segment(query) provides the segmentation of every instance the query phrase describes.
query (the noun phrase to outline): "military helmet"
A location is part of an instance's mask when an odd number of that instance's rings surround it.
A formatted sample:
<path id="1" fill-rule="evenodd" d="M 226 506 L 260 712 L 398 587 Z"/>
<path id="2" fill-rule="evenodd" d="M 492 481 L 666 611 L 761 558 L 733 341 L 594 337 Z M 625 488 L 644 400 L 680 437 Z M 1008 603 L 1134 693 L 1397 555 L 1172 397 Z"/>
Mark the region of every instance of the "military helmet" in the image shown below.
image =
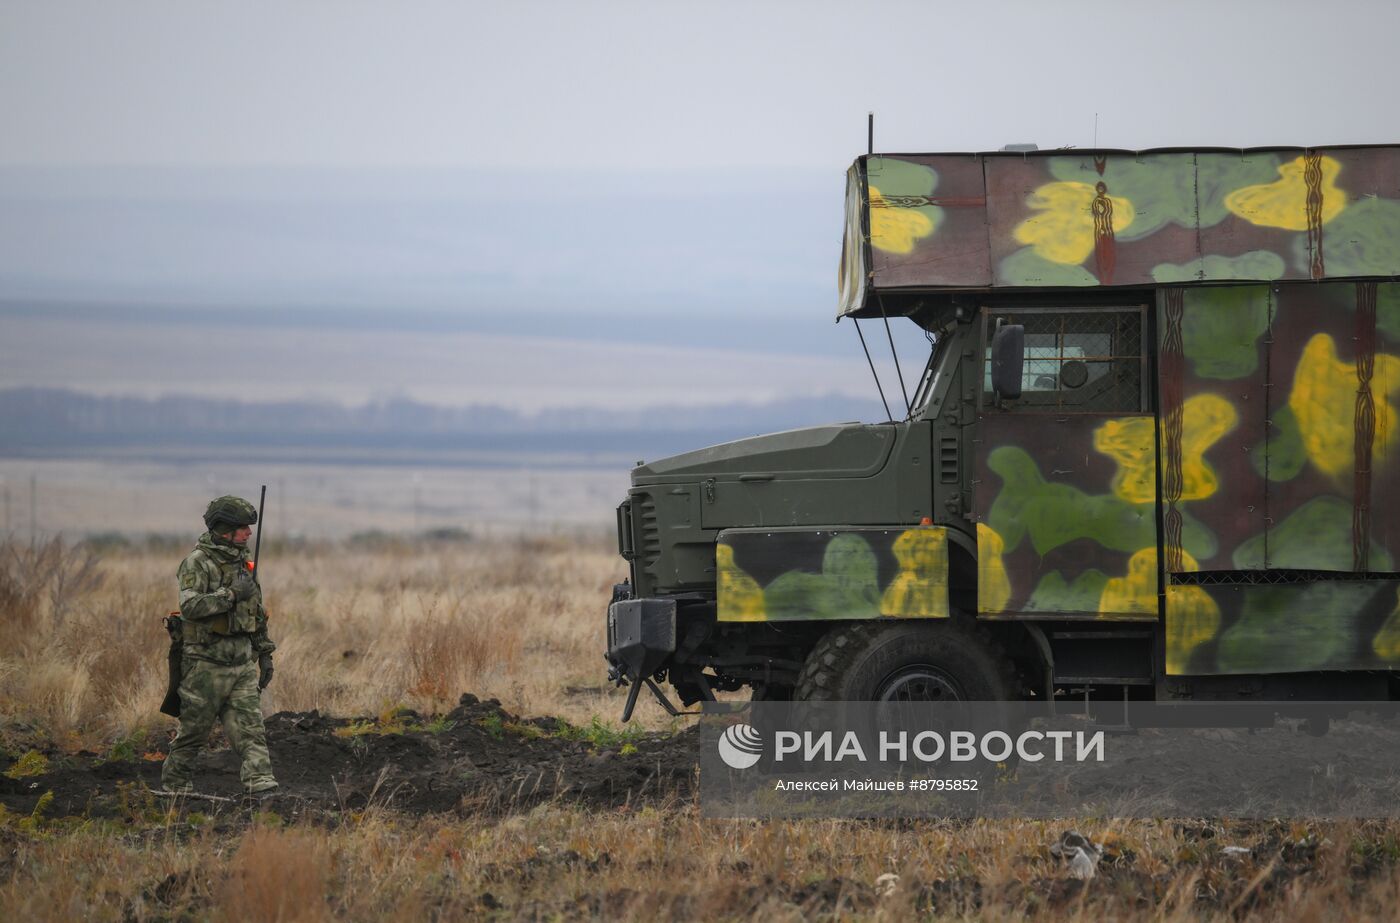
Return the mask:
<path id="1" fill-rule="evenodd" d="M 250 526 L 256 523 L 258 518 L 257 511 L 251 503 L 239 497 L 227 495 L 215 499 L 210 502 L 204 514 L 204 521 L 209 531 L 219 531 L 218 526 L 226 528 L 233 527 Z"/>

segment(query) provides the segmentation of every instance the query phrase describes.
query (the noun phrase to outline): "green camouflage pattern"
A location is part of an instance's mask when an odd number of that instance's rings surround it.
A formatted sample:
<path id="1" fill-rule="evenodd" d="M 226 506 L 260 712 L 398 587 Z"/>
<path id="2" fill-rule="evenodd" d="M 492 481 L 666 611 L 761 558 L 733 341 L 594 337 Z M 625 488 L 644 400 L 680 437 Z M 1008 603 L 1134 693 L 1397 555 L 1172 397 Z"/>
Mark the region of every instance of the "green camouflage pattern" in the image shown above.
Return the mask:
<path id="1" fill-rule="evenodd" d="M 1388 498 L 1400 495 L 1396 406 L 1400 393 L 1400 147 L 1357 146 L 1317 148 L 878 155 L 859 158 L 849 173 L 840 314 L 870 316 L 884 311 L 879 293 L 1056 289 L 1073 305 L 1072 291 L 1093 288 L 1151 289 L 1157 343 L 1155 397 L 1131 413 L 1103 413 L 1088 405 L 1050 413 L 1002 413 L 981 405 L 971 437 L 972 515 L 977 529 L 980 617 L 1164 620 L 1168 673 L 1254 673 L 1394 667 L 1400 647 L 1392 638 L 1400 518 L 1389 514 Z"/>
<path id="2" fill-rule="evenodd" d="M 1164 519 L 1168 571 L 1180 571 L 1176 557 L 1184 541 L 1179 524 L 1188 516 L 1218 538 L 1213 554 L 1195 559 L 1205 571 L 1311 570 L 1356 573 L 1393 571 L 1400 526 L 1374 508 L 1400 488 L 1395 400 L 1400 388 L 1400 285 L 1362 282 L 1163 291 L 1159 321 Z"/>
<path id="3" fill-rule="evenodd" d="M 220 663 L 230 663 L 223 643 L 229 635 L 251 635 L 254 650 L 259 654 L 272 652 L 276 648 L 267 635 L 267 616 L 262 604 L 260 588 L 255 586 L 252 596 L 236 603 L 231 585 L 240 572 L 248 572 L 249 556 L 247 549 L 206 532 L 199 538 L 196 548 L 181 562 L 178 573 L 182 630 L 187 655 Z"/>
<path id="4" fill-rule="evenodd" d="M 241 761 L 240 778 L 245 787 L 263 787 L 268 783 L 275 783 L 266 738 L 258 687 L 258 667 L 248 637 L 225 639 L 225 643 L 240 642 L 246 658 L 242 663 L 219 663 L 185 654 L 182 663 L 182 678 L 179 689 L 181 708 L 179 732 L 162 767 L 162 784 L 169 789 L 180 789 L 192 783 L 196 759 L 216 721 L 221 721 L 226 735 Z"/>
<path id="5" fill-rule="evenodd" d="M 1167 631 L 1167 673 L 1179 675 L 1245 674 L 1354 669 L 1392 669 L 1400 664 L 1400 582 L 1391 578 L 1359 581 L 1326 580 L 1274 585 L 1168 586 Z"/>
<path id="6" fill-rule="evenodd" d="M 255 525 L 258 520 L 257 510 L 248 500 L 232 495 L 226 495 L 213 499 L 208 506 L 203 517 L 206 526 L 212 530 L 218 524 L 234 527 Z"/>
<path id="7" fill-rule="evenodd" d="M 978 551 L 978 610 L 983 618 L 1164 619 L 1168 674 L 1246 674 L 1400 667 L 1396 553 L 1400 532 L 1389 498 L 1400 496 L 1400 426 L 1394 401 L 1400 397 L 1400 284 L 1359 281 L 1159 289 L 1156 305 L 1158 414 L 1018 412 L 985 404 L 978 417 L 979 441 L 974 496 Z"/>
<path id="8" fill-rule="evenodd" d="M 1370 282 L 1163 290 L 1159 318 L 1165 569 L 1172 577 L 1165 601 L 1169 672 L 1250 673 L 1397 666 L 1395 553 L 1400 544 L 1400 525 L 1390 513 L 1400 484 L 1400 433 L 1394 402 L 1400 389 L 1400 285 Z M 1182 529 L 1188 519 L 1215 537 L 1213 555 L 1192 555 Z M 1243 585 L 1221 585 L 1186 572 L 1237 576 Z"/>
<path id="9" fill-rule="evenodd" d="M 716 548 L 717 590 L 717 619 L 725 622 L 796 621 L 821 619 L 948 618 L 948 529 L 932 526 L 918 526 L 905 529 L 853 528 L 827 530 L 800 528 L 730 529 L 719 532 Z"/>
<path id="10" fill-rule="evenodd" d="M 230 742 L 242 760 L 241 777 L 245 786 L 261 786 L 272 779 L 258 687 L 258 656 L 276 650 L 267 633 L 267 619 L 258 587 L 249 598 L 236 603 L 230 586 L 239 573 L 248 571 L 248 549 L 206 532 L 178 568 L 182 644 L 180 698 L 180 729 L 163 768 L 162 779 L 167 788 L 184 786 L 190 782 L 195 759 L 216 721 L 221 721 Z"/>
<path id="11" fill-rule="evenodd" d="M 875 293 L 906 290 L 1121 286 L 1151 287 L 1184 283 L 1307 280 L 1400 276 L 1400 147 L 1321 147 L 1238 150 L 1086 151 L 1029 153 L 872 155 L 860 158 L 848 173 L 846 227 L 840 278 L 840 315 L 879 315 Z"/>

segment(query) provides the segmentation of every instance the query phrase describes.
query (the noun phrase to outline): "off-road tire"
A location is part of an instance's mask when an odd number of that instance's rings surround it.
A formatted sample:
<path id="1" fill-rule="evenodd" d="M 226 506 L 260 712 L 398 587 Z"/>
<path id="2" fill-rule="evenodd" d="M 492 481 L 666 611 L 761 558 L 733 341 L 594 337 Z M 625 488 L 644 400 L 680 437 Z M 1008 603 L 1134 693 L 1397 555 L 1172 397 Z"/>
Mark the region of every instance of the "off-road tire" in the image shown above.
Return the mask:
<path id="1" fill-rule="evenodd" d="M 843 625 L 832 629 L 817 642 L 800 671 L 792 698 L 798 701 L 872 701 L 883 682 L 902 667 L 928 663 L 954 678 L 969 701 L 1004 701 L 1014 698 L 1017 687 L 1012 664 L 991 634 L 961 618 L 908 622 L 868 622 Z"/>

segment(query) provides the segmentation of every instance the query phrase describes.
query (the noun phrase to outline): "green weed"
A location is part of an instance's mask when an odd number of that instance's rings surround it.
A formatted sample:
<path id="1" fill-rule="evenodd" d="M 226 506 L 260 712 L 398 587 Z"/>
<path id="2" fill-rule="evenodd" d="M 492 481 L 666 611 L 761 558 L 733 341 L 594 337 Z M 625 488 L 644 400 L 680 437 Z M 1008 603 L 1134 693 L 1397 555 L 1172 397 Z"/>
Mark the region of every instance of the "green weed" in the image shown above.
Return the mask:
<path id="1" fill-rule="evenodd" d="M 19 820 L 16 826 L 21 830 L 27 832 L 37 832 L 42 828 L 44 820 L 43 816 L 54 800 L 54 791 L 48 790 L 39 799 L 30 815 Z"/>
<path id="2" fill-rule="evenodd" d="M 413 728 L 431 734 L 438 734 L 446 732 L 455 727 L 455 722 L 447 718 L 446 715 L 438 715 L 429 721 Z"/>
<path id="3" fill-rule="evenodd" d="M 143 728 L 138 727 L 129 733 L 117 739 L 109 751 L 106 757 L 98 762 L 120 762 L 135 761 L 143 753 L 146 741 L 146 734 Z"/>
<path id="4" fill-rule="evenodd" d="M 645 732 L 638 727 L 618 728 L 594 715 L 588 725 L 580 726 L 572 725 L 562 719 L 556 719 L 556 729 L 552 736 L 566 740 L 583 741 L 596 748 L 611 748 L 632 745 L 635 753 L 635 742 L 645 737 Z"/>
<path id="5" fill-rule="evenodd" d="M 505 732 L 504 722 L 499 714 L 493 713 L 480 719 L 479 723 L 487 732 L 492 737 L 496 739 L 503 739 Z"/>
<path id="6" fill-rule="evenodd" d="M 22 755 L 3 775 L 11 779 L 19 779 L 41 775 L 47 772 L 49 768 L 49 760 L 45 755 L 36 750 L 31 749 Z"/>
<path id="7" fill-rule="evenodd" d="M 337 728 L 333 732 L 336 737 L 351 738 L 377 733 L 376 723 L 366 720 L 358 720 Z"/>

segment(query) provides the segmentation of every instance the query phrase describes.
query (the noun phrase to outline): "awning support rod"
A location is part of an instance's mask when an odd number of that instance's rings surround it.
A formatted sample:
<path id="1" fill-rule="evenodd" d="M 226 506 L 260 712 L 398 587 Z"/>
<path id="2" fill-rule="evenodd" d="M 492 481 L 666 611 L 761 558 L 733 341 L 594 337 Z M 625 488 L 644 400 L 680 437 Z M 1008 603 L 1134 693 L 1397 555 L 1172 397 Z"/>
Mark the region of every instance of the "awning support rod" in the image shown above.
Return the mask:
<path id="1" fill-rule="evenodd" d="M 877 291 L 876 298 L 881 312 L 898 378 L 906 407 L 906 420 L 912 418 L 912 408 L 902 374 L 902 370 L 896 352 L 888 317 L 884 308 L 882 299 Z"/>
<path id="2" fill-rule="evenodd" d="M 858 333 L 866 357 L 869 364 L 883 405 L 889 420 L 893 420 L 877 373 L 872 358 L 860 327 L 858 318 L 853 316 L 852 319 Z"/>

